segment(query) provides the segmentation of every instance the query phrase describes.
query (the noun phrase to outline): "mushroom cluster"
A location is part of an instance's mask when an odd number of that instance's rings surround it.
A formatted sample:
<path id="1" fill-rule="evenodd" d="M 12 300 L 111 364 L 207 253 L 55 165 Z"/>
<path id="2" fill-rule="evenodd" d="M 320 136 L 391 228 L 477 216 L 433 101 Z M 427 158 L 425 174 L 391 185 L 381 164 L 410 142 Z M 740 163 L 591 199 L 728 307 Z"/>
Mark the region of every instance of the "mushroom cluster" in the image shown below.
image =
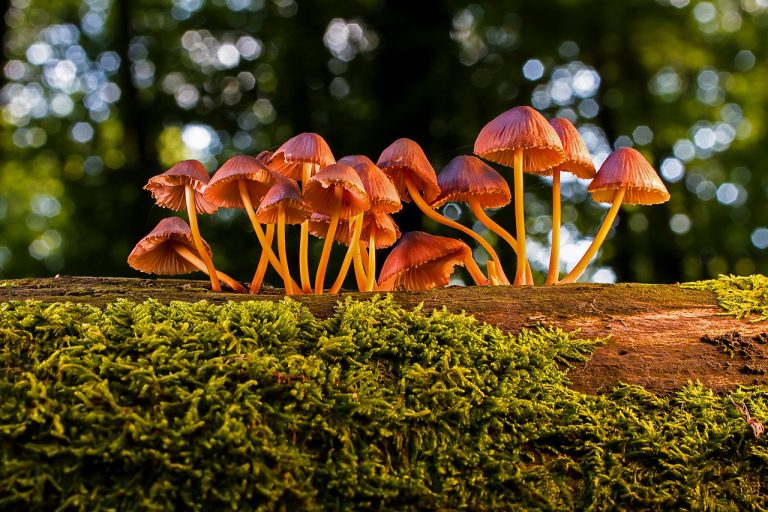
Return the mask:
<path id="1" fill-rule="evenodd" d="M 465 266 L 476 285 L 535 285 L 526 252 L 523 182 L 524 172 L 552 177 L 552 238 L 549 268 L 545 283 L 551 285 L 576 282 L 605 240 L 622 204 L 656 204 L 669 200 L 669 194 L 652 165 L 636 150 L 622 147 L 611 153 L 597 172 L 586 146 L 574 124 L 562 117 L 548 120 L 530 106 L 518 106 L 504 112 L 481 128 L 474 145 L 475 156 L 457 155 L 438 175 L 419 144 L 403 137 L 385 148 L 375 163 L 364 155 L 348 155 L 337 161 L 325 140 L 319 134 L 303 133 L 288 140 L 274 152 L 264 151 L 255 156 L 237 155 L 227 160 L 210 178 L 202 163 L 192 160 L 181 161 L 163 173 L 150 179 L 145 187 L 159 206 L 187 212 L 188 224 L 176 216 L 162 220 L 132 251 L 127 261 L 134 269 L 155 274 L 179 274 L 200 270 L 210 277 L 212 290 L 220 291 L 222 282 L 237 293 L 258 293 L 269 265 L 274 268 L 288 294 L 337 293 L 352 265 L 359 291 L 420 290 L 446 286 L 456 265 Z M 196 215 L 215 213 L 218 208 L 243 208 L 252 224 L 261 252 L 249 288 L 215 268 L 212 251 L 200 234 Z M 560 172 L 591 180 L 588 190 L 595 201 L 611 205 L 589 248 L 571 271 L 561 279 L 559 256 L 560 210 Z M 461 240 L 437 236 L 419 231 L 401 234 L 392 216 L 402 208 L 402 202 L 412 202 L 429 218 L 473 238 L 487 254 L 485 273 L 478 265 L 469 246 Z M 439 213 L 436 209 L 449 202 L 465 202 L 479 223 L 508 244 L 516 256 L 514 280 L 510 281 L 495 249 L 481 234 Z M 494 221 L 485 210 L 503 207 L 513 202 L 515 235 Z M 327 288 L 326 276 L 334 241 L 347 247 L 332 284 Z M 298 261 L 290 262 L 286 247 L 287 225 L 300 225 Z M 324 239 L 313 282 L 310 275 L 309 235 Z M 512 168 L 512 190 L 503 176 L 481 159 Z M 376 279 L 376 250 L 393 246 Z M 298 283 L 291 274 L 292 263 L 298 264 Z M 277 232 L 277 255 L 272 247 Z"/>

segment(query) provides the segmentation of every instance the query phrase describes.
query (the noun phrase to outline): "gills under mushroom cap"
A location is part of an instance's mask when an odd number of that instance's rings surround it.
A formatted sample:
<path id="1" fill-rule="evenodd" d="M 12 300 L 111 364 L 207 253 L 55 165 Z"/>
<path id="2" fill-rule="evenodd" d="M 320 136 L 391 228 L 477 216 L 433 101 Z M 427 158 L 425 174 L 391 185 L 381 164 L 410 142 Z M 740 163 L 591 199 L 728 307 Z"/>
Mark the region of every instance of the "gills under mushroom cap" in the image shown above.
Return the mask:
<path id="1" fill-rule="evenodd" d="M 210 179 L 207 171 L 200 161 L 194 160 L 185 160 L 177 163 L 162 174 L 150 178 L 144 188 L 150 192 L 158 205 L 176 211 L 186 210 L 185 188 L 188 184 L 194 191 L 196 212 L 210 214 L 217 212 L 217 207 L 204 198 L 203 194 Z"/>
<path id="2" fill-rule="evenodd" d="M 330 215 L 335 190 L 338 186 L 342 189 L 341 198 L 341 206 L 339 218 L 344 220 L 369 209 L 370 203 L 363 184 L 360 178 L 353 168 L 345 164 L 331 164 L 310 178 L 304 188 L 303 197 L 312 210 L 325 215 Z"/>
<path id="3" fill-rule="evenodd" d="M 256 214 L 257 221 L 263 224 L 277 224 L 280 205 L 284 208 L 285 224 L 300 224 L 310 216 L 311 210 L 302 198 L 297 182 L 289 178 L 279 177 L 277 181 L 269 190 L 262 199 Z"/>
<path id="4" fill-rule="evenodd" d="M 207 185 L 204 195 L 205 199 L 219 207 L 226 208 L 244 208 L 243 202 L 238 181 L 243 181 L 252 205 L 258 205 L 262 198 L 267 192 L 275 181 L 275 175 L 262 163 L 257 158 L 246 155 L 238 155 L 230 158 L 221 166 Z"/>
<path id="5" fill-rule="evenodd" d="M 197 254 L 190 227 L 185 221 L 177 217 L 170 217 L 160 221 L 152 231 L 138 242 L 128 257 L 128 264 L 133 268 L 142 272 L 163 275 L 173 275 L 184 274 L 199 270 L 196 266 L 180 256 L 173 248 L 174 244 L 180 244 L 193 253 Z M 210 247 L 203 241 L 206 251 L 211 255 Z"/>
<path id="6" fill-rule="evenodd" d="M 411 197 L 405 183 L 406 178 L 410 180 L 422 194 L 427 203 L 432 203 L 440 193 L 435 171 L 422 149 L 415 141 L 405 138 L 400 138 L 387 147 L 381 154 L 376 164 L 392 181 L 402 202 L 411 202 Z"/>

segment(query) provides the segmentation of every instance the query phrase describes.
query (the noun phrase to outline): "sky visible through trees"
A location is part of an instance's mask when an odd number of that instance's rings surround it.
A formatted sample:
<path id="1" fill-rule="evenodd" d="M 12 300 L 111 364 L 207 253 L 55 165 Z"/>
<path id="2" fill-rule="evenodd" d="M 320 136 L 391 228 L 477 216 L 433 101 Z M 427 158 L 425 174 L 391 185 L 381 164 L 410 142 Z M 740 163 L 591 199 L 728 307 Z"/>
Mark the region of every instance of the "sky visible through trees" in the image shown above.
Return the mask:
<path id="1" fill-rule="evenodd" d="M 324 1 L 284 0 L 8 0 L 0 3 L 4 50 L 0 81 L 0 277 L 62 274 L 136 276 L 125 260 L 133 245 L 170 211 L 158 208 L 142 188 L 148 178 L 189 157 L 201 160 L 211 173 L 229 156 L 274 149 L 294 134 L 315 130 L 327 140 L 337 159 L 348 154 L 364 154 L 374 159 L 397 137 L 410 137 L 421 144 L 437 171 L 457 155 L 470 154 L 477 133 L 488 120 L 516 105 L 531 105 L 549 117 L 563 116 L 576 123 L 598 166 L 615 147 L 631 146 L 641 151 L 660 173 L 672 196 L 670 203 L 651 207 L 624 206 L 610 237 L 583 280 L 669 282 L 766 271 L 768 263 L 768 166 L 764 157 L 768 103 L 768 0 L 695 0 L 427 2 L 368 0 Z M 212 245 L 217 266 L 244 281 L 251 278 L 259 246 L 243 211 L 224 210 L 201 219 L 202 234 Z M 590 201 L 586 182 L 563 175 L 562 270 L 572 267 L 589 244 L 607 207 Z M 526 216 L 530 261 L 540 280 L 548 265 L 551 204 L 550 179 L 526 175 Z M 466 238 L 426 219 L 412 207 L 394 216 L 403 231 L 419 229 L 444 236 Z M 442 212 L 481 231 L 464 205 L 447 204 Z M 499 251 L 513 269 L 513 253 L 491 233 L 484 233 Z M 513 230 L 512 206 L 494 212 L 494 219 Z M 288 240 L 295 253 L 298 230 Z"/>

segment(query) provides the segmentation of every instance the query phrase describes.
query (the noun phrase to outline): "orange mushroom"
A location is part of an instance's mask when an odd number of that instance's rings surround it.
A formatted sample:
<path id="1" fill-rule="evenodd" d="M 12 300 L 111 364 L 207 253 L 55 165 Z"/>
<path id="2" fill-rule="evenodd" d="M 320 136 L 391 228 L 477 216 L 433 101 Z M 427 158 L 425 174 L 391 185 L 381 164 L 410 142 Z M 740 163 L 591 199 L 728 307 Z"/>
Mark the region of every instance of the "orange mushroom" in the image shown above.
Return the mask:
<path id="1" fill-rule="evenodd" d="M 405 233 L 389 254 L 383 265 L 379 279 L 379 290 L 386 291 L 405 289 L 410 291 L 423 290 L 446 286 L 456 265 L 466 265 L 476 284 L 481 284 L 486 280 L 472 257 L 470 247 L 461 240 L 433 235 L 419 231 Z"/>
<path id="2" fill-rule="evenodd" d="M 328 215 L 330 219 L 328 233 L 325 239 L 315 279 L 315 293 L 321 294 L 323 290 L 324 279 L 331 247 L 339 220 L 348 220 L 361 214 L 371 206 L 364 189 L 362 182 L 354 169 L 347 165 L 336 163 L 328 166 L 307 180 L 303 193 L 305 201 L 309 204 L 313 211 Z M 350 249 L 344 261 L 348 266 L 352 256 L 357 249 L 357 243 L 362 227 L 361 219 L 356 221 L 355 234 Z"/>
<path id="3" fill-rule="evenodd" d="M 376 242 L 376 235 L 382 231 L 376 228 L 376 224 L 370 222 L 369 217 L 394 213 L 402 209 L 402 205 L 396 188 L 387 175 L 368 158 L 362 155 L 352 155 L 341 158 L 340 163 L 347 163 L 353 167 L 360 177 L 371 204 L 370 208 L 365 214 L 363 228 L 365 235 L 362 240 L 368 251 L 365 291 L 372 291 L 375 284 L 376 259 L 375 258 L 376 250 L 379 246 Z M 395 223 L 390 219 L 387 228 Z"/>
<path id="4" fill-rule="evenodd" d="M 531 107 L 519 106 L 502 113 L 484 126 L 477 137 L 474 146 L 474 153 L 488 160 L 514 168 L 514 198 L 516 231 L 518 247 L 517 256 L 517 268 L 514 284 L 534 284 L 526 283 L 525 270 L 528 265 L 526 251 L 525 226 L 523 203 L 523 172 L 536 173 L 552 167 L 565 160 L 562 145 L 557 134 L 544 117 Z"/>
<path id="5" fill-rule="evenodd" d="M 270 168 L 284 176 L 301 182 L 303 191 L 310 178 L 322 168 L 335 163 L 335 159 L 328 145 L 322 137 L 315 133 L 303 133 L 293 137 L 281 145 L 274 153 L 269 161 Z M 308 223 L 302 223 L 300 238 L 300 278 L 303 291 L 309 294 L 312 290 L 309 274 L 308 253 Z"/>
<path id="6" fill-rule="evenodd" d="M 606 237 L 616 217 L 621 203 L 650 205 L 666 202 L 671 196 L 656 172 L 646 159 L 635 149 L 623 147 L 617 149 L 605 160 L 588 188 L 594 201 L 612 204 L 592 243 L 577 264 L 558 284 L 571 283 L 580 277 Z"/>
<path id="7" fill-rule="evenodd" d="M 366 271 L 367 278 L 365 283 L 365 287 L 360 291 L 373 291 L 377 285 L 375 273 L 376 269 L 376 262 L 375 255 L 377 249 L 391 247 L 401 236 L 399 229 L 389 213 L 373 213 L 365 216 L 362 229 L 360 244 L 363 250 L 367 249 L 368 253 L 368 267 Z"/>
<path id="8" fill-rule="evenodd" d="M 151 232 L 138 242 L 128 257 L 128 264 L 133 268 L 142 272 L 163 275 L 173 275 L 184 274 L 199 270 L 207 274 L 207 267 L 197 251 L 197 244 L 194 239 L 192 231 L 188 224 L 178 217 L 172 217 L 161 220 Z M 247 291 L 241 284 L 229 276 L 221 272 L 217 272 L 217 276 L 235 291 L 242 294 Z M 211 253 L 210 248 L 206 242 L 202 239 L 202 245 L 210 258 Z"/>
<path id="9" fill-rule="evenodd" d="M 552 222 L 552 237 L 550 259 L 546 284 L 556 284 L 559 278 L 559 256 L 561 216 L 560 172 L 569 172 L 582 179 L 593 179 L 596 171 L 589 152 L 584 141 L 575 126 L 568 120 L 564 118 L 554 118 L 549 121 L 558 135 L 562 143 L 566 159 L 560 164 L 547 170 L 547 174 L 551 173 L 553 179 L 552 188 L 553 205 Z"/>
<path id="10" fill-rule="evenodd" d="M 186 208 L 193 238 L 195 245 L 205 264 L 214 291 L 221 291 L 220 285 L 211 255 L 204 249 L 197 220 L 197 213 L 215 213 L 218 209 L 202 196 L 209 181 L 208 172 L 200 162 L 195 160 L 186 160 L 177 163 L 168 170 L 161 174 L 150 178 L 144 189 L 150 191 L 159 206 L 165 207 L 179 212 Z"/>
<path id="11" fill-rule="evenodd" d="M 280 177 L 263 198 L 255 216 L 258 222 L 270 225 L 277 225 L 279 259 L 286 291 L 289 295 L 300 292 L 300 288 L 294 288 L 287 259 L 285 239 L 285 224 L 300 224 L 308 218 L 311 212 L 309 207 L 303 200 L 298 186 L 295 180 Z"/>
<path id="12" fill-rule="evenodd" d="M 434 169 L 421 148 L 416 142 L 406 138 L 402 138 L 397 140 L 383 151 L 376 164 L 393 182 L 403 202 L 414 202 L 425 215 L 439 223 L 456 229 L 474 238 L 488 253 L 495 262 L 498 258 L 494 250 L 484 238 L 470 229 L 445 217 L 432 209 L 430 205 L 440 194 L 440 190 Z M 491 273 L 490 277 L 492 281 L 499 278 Z"/>

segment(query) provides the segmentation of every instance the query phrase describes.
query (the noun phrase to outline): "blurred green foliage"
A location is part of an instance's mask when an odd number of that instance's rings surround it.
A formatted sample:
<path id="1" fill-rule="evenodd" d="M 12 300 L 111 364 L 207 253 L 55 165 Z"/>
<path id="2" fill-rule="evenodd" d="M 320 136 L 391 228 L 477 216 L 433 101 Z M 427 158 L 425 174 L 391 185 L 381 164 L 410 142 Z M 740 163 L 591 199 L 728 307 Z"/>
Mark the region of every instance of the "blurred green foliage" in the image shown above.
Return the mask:
<path id="1" fill-rule="evenodd" d="M 567 116 L 578 125 L 598 163 L 616 146 L 634 145 L 660 170 L 673 196 L 668 204 L 652 207 L 623 207 L 619 222 L 586 279 L 666 282 L 763 271 L 768 263 L 768 175 L 762 153 L 765 143 L 768 105 L 768 0 L 600 0 L 460 2 L 241 0 L 13 0 L 0 2 L 4 14 L 0 136 L 0 276 L 9 277 L 53 274 L 136 275 L 124 262 L 132 246 L 169 212 L 154 205 L 142 185 L 181 158 L 200 158 L 212 173 L 228 156 L 274 148 L 297 132 L 316 131 L 327 139 L 337 158 L 353 152 L 375 157 L 397 137 L 411 137 L 422 145 L 438 171 L 455 155 L 470 154 L 476 133 L 490 118 L 515 105 L 531 104 L 549 116 Z M 200 223 L 219 267 L 246 281 L 255 267 L 257 242 L 243 213 L 224 210 Z M 584 181 L 564 182 L 564 266 L 575 263 L 606 210 L 589 200 Z M 548 256 L 550 187 L 542 178 L 526 177 L 526 211 L 534 269 L 544 270 Z M 407 208 L 395 218 L 404 231 L 421 228 L 436 234 L 460 237 Z M 514 225 L 510 207 L 494 213 L 502 225 Z M 470 212 L 447 206 L 470 226 L 474 221 Z M 512 253 L 494 240 L 511 263 Z"/>

